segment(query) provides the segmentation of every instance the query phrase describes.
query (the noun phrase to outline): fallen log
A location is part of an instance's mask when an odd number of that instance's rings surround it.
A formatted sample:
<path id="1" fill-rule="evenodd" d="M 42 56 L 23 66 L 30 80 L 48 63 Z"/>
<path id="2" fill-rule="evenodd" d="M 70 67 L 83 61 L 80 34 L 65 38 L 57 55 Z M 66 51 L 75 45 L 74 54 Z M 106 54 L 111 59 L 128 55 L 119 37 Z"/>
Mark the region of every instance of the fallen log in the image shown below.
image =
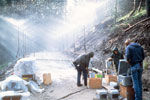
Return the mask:
<path id="1" fill-rule="evenodd" d="M 150 28 L 150 24 L 149 24 L 145 26 L 143 31 L 140 33 L 142 34 L 147 30 Z M 138 35 L 133 38 L 132 37 L 132 41 L 138 40 L 136 39 L 141 36 L 139 35 L 141 34 Z"/>
<path id="2" fill-rule="evenodd" d="M 139 24 L 144 22 L 150 20 L 150 16 L 149 18 L 146 18 L 136 23 L 128 28 L 122 31 L 126 32 L 133 28 Z"/>
<path id="3" fill-rule="evenodd" d="M 150 28 L 150 25 L 147 25 L 143 31 L 140 33 L 142 34 L 148 29 Z"/>

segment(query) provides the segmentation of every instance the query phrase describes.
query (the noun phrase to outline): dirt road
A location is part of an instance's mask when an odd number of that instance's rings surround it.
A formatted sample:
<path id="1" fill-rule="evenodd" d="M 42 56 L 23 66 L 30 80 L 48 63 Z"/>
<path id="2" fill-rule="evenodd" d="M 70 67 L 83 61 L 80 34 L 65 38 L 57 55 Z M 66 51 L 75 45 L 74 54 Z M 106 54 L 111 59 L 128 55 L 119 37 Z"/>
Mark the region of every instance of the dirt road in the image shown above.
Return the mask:
<path id="1" fill-rule="evenodd" d="M 52 54 L 46 54 L 44 57 L 44 54 L 37 54 L 36 56 L 38 60 L 37 61 L 38 70 L 42 73 L 49 72 L 52 74 L 52 85 L 48 86 L 44 86 L 45 90 L 43 93 L 39 94 L 32 94 L 30 97 L 31 100 L 93 100 L 94 97 L 95 99 L 95 90 L 90 89 L 86 89 L 88 88 L 84 86 L 82 87 L 77 87 L 76 85 L 76 81 L 77 77 L 76 76 L 77 72 L 76 71 L 71 64 L 72 59 L 65 56 L 59 53 L 54 53 Z M 83 79 L 82 82 L 83 84 Z"/>

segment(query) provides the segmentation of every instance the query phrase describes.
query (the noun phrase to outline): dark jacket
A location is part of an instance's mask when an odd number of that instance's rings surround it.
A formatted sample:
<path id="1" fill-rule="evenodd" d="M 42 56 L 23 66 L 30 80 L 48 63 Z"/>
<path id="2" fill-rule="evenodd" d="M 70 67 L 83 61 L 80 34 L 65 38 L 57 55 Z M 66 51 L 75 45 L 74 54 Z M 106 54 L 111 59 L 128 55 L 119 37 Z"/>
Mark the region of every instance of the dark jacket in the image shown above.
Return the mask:
<path id="1" fill-rule="evenodd" d="M 86 69 L 89 65 L 90 58 L 93 56 L 89 53 L 90 54 L 84 54 L 78 57 L 73 63 L 77 69 Z"/>
<path id="2" fill-rule="evenodd" d="M 142 63 L 145 57 L 143 48 L 138 44 L 136 43 L 131 43 L 131 44 L 127 46 L 125 55 L 127 60 L 132 66 L 138 63 Z"/>
<path id="3" fill-rule="evenodd" d="M 123 54 L 122 52 L 119 52 L 118 48 L 114 48 L 113 51 L 113 54 L 112 53 L 111 58 L 113 58 L 114 63 L 117 68 L 118 68 L 119 61 L 120 59 L 124 59 Z M 118 53 L 119 54 L 115 54 L 114 52 L 117 51 Z"/>

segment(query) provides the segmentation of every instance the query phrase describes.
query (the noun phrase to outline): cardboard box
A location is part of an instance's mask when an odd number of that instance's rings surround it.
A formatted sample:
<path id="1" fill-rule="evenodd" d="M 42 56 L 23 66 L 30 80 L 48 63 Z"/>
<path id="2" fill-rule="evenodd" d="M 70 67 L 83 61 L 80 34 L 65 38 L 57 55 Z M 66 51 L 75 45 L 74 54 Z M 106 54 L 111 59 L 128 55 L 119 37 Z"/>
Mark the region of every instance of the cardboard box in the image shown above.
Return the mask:
<path id="1" fill-rule="evenodd" d="M 50 85 L 52 82 L 51 78 L 51 74 L 50 73 L 46 73 L 44 74 L 43 75 L 43 83 L 46 85 Z"/>
<path id="2" fill-rule="evenodd" d="M 22 79 L 27 80 L 25 81 L 34 80 L 34 75 L 32 74 L 28 74 L 30 75 L 22 75 Z"/>
<path id="3" fill-rule="evenodd" d="M 21 96 L 5 96 L 7 97 L 3 97 L 2 100 L 21 100 Z"/>
<path id="4" fill-rule="evenodd" d="M 132 86 L 126 86 L 128 87 L 120 85 L 120 95 L 125 98 L 127 98 L 127 100 L 134 100 L 134 94 L 135 96 L 134 92 L 134 88 L 133 90 Z"/>
<path id="5" fill-rule="evenodd" d="M 117 75 L 105 75 L 105 79 L 108 85 L 110 82 L 117 82 Z"/>
<path id="6" fill-rule="evenodd" d="M 102 79 L 100 78 L 89 78 L 88 81 L 88 87 L 93 89 L 97 89 L 102 88 Z"/>

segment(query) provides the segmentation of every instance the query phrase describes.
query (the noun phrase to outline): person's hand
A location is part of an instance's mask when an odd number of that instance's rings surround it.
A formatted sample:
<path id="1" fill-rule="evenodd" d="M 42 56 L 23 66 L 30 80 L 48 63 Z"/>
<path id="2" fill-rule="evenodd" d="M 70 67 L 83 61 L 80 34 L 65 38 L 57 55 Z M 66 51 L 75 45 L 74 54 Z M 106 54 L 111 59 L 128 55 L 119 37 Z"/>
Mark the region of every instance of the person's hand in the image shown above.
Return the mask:
<path id="1" fill-rule="evenodd" d="M 131 61 L 127 60 L 127 63 L 130 64 L 130 62 Z"/>
<path id="2" fill-rule="evenodd" d="M 88 67 L 86 67 L 86 70 L 88 74 L 89 69 L 88 71 Z"/>
<path id="3" fill-rule="evenodd" d="M 86 67 L 86 70 L 88 70 L 88 67 Z"/>

